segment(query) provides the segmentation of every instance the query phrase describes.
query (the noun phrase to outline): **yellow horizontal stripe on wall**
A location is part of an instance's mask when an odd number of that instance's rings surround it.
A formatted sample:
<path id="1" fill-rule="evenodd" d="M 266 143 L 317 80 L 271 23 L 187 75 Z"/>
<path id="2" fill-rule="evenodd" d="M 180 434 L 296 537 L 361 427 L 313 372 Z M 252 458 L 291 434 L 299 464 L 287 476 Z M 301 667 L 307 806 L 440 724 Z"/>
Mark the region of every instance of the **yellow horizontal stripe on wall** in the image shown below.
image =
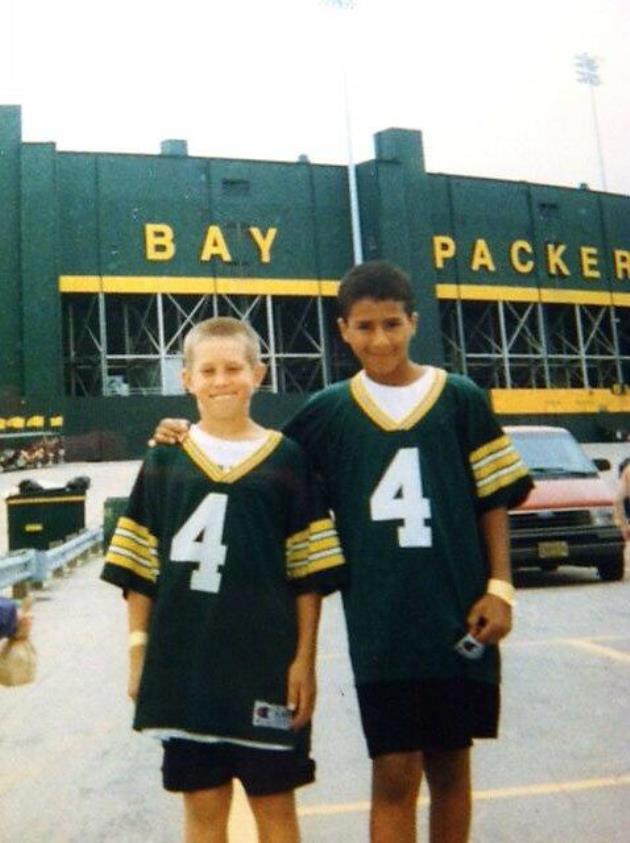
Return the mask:
<path id="1" fill-rule="evenodd" d="M 87 275 L 61 275 L 57 283 L 61 293 L 92 293 L 141 294 L 159 293 L 186 294 L 228 294 L 294 296 L 317 296 L 332 297 L 336 295 L 339 282 L 332 280 L 304 279 L 230 278 L 179 276 L 109 276 Z"/>
<path id="2" fill-rule="evenodd" d="M 539 301 L 539 289 L 535 287 L 517 287 L 474 284 L 436 284 L 436 294 L 438 299 L 455 299 L 489 301 Z"/>
<path id="3" fill-rule="evenodd" d="M 612 295 L 610 291 L 600 291 L 570 290 L 550 288 L 541 288 L 540 293 L 541 300 L 546 303 L 577 304 L 612 305 Z"/>
<path id="4" fill-rule="evenodd" d="M 630 391 L 618 396 L 609 389 L 492 389 L 491 394 L 492 407 L 497 414 L 547 414 L 570 413 L 596 413 L 602 411 L 620 413 L 630 413 Z"/>
<path id="5" fill-rule="evenodd" d="M 630 307 L 630 293 L 611 292 L 610 290 L 592 290 L 504 286 L 461 284 L 440 284 L 436 284 L 436 295 L 438 299 L 449 300 L 458 299 L 470 301 L 517 301 L 534 302 L 541 301 L 547 303 L 572 304 L 614 305 L 622 307 Z"/>

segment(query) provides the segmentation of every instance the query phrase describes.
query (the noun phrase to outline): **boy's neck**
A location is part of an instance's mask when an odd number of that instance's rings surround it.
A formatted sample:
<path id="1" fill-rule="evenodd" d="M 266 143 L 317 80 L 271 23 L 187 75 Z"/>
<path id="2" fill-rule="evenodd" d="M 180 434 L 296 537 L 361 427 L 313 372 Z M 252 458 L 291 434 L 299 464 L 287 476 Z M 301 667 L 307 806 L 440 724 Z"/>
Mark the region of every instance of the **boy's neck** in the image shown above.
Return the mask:
<path id="1" fill-rule="evenodd" d="M 419 379 L 426 371 L 427 367 L 409 360 L 404 367 L 391 373 L 386 376 L 372 373 L 364 369 L 365 374 L 368 378 L 376 383 L 386 386 L 407 386 Z"/>
<path id="2" fill-rule="evenodd" d="M 247 417 L 240 419 L 205 419 L 201 417 L 197 424 L 201 431 L 211 436 L 222 439 L 229 440 L 250 440 L 260 437 L 266 429 L 254 422 L 251 418 Z"/>

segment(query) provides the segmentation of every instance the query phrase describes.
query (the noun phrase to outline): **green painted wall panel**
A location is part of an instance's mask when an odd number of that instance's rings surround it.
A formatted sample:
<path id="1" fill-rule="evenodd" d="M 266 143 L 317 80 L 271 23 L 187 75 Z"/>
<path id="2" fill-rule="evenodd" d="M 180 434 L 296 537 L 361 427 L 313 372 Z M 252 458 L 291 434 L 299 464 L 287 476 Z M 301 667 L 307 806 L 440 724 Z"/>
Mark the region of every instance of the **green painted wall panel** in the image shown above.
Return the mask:
<path id="1" fill-rule="evenodd" d="M 56 157 L 54 144 L 25 144 L 22 149 L 22 166 L 21 170 L 22 202 L 21 232 L 22 236 L 22 283 L 23 295 L 22 322 L 25 395 L 33 412 L 51 415 L 59 413 L 63 398 L 61 316 L 61 303 L 57 287 L 58 269 L 57 250 Z"/>
<path id="2" fill-rule="evenodd" d="M 59 274 L 88 275 L 99 273 L 99 235 L 97 207 L 96 156 L 89 154 L 65 153 L 57 153 L 58 225 Z"/>
<path id="3" fill-rule="evenodd" d="M 308 167 L 311 185 L 312 209 L 314 232 L 314 239 L 316 244 L 317 276 L 326 279 L 338 279 L 352 264 L 352 237 L 349 222 L 350 218 L 349 195 L 346 169 L 339 167 L 326 167 L 302 165 Z"/>
<path id="4" fill-rule="evenodd" d="M 21 309 L 21 294 L 19 252 L 20 183 L 19 178 L 21 131 L 20 108 L 12 106 L 1 106 L 0 111 L 0 196 L 2 204 L 2 214 L 0 228 L 0 350 L 0 407 L 3 413 L 19 412 L 23 393 L 23 369 L 21 353 L 22 343 L 19 314 Z"/>

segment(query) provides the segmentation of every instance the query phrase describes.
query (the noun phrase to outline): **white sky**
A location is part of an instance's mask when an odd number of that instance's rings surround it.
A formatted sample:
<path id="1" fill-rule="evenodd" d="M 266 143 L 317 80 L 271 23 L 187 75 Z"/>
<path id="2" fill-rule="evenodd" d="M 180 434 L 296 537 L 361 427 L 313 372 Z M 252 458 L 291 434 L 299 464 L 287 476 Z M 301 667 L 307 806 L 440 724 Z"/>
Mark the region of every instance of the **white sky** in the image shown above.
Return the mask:
<path id="1" fill-rule="evenodd" d="M 59 149 L 156 153 L 163 138 L 186 138 L 192 155 L 294 160 L 304 152 L 316 163 L 347 161 L 343 89 L 344 65 L 348 82 L 354 160 L 373 158 L 373 132 L 393 126 L 422 130 L 428 171 L 504 178 L 574 186 L 586 181 L 594 190 L 602 188 L 589 86 L 577 83 L 573 57 L 585 52 L 600 59 L 601 86 L 594 89 L 608 191 L 630 193 L 630 0 L 357 0 L 351 13 L 330 9 L 317 0 L 129 0 L 4 0 L 0 48 L 0 103 L 22 105 L 23 134 L 26 141 L 55 141 Z"/>

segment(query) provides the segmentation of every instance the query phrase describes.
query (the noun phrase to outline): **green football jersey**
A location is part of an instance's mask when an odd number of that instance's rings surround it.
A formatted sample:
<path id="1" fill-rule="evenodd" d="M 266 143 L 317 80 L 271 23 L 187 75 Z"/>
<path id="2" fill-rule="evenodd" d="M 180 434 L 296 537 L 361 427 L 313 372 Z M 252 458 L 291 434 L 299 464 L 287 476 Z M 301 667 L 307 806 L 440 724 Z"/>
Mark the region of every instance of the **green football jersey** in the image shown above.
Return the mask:
<path id="1" fill-rule="evenodd" d="M 168 736 L 202 739 L 220 738 L 263 746 L 291 748 L 306 737 L 289 730 L 286 711 L 287 671 L 296 651 L 296 594 L 310 592 L 328 593 L 339 586 L 345 569 L 335 529 L 314 488 L 302 449 L 280 434 L 272 431 L 261 446 L 247 459 L 224 472 L 188 437 L 181 447 L 156 447 L 147 453 L 130 497 L 126 513 L 118 522 L 101 576 L 108 582 L 146 595 L 154 599 L 145 663 L 136 708 L 134 728 Z"/>
<path id="2" fill-rule="evenodd" d="M 480 660 L 467 660 L 452 649 L 466 630 L 466 617 L 472 605 L 485 591 L 489 571 L 477 523 L 480 512 L 502 506 L 512 507 L 525 497 L 532 484 L 526 468 L 489 409 L 484 393 L 468 379 L 434 368 L 430 390 L 403 419 L 397 423 L 379 408 L 370 396 L 360 375 L 317 393 L 287 425 L 287 434 L 304 446 L 324 481 L 351 576 L 344 600 L 351 658 L 357 683 L 461 676 L 483 681 L 499 682 L 498 648 L 489 646 Z"/>

